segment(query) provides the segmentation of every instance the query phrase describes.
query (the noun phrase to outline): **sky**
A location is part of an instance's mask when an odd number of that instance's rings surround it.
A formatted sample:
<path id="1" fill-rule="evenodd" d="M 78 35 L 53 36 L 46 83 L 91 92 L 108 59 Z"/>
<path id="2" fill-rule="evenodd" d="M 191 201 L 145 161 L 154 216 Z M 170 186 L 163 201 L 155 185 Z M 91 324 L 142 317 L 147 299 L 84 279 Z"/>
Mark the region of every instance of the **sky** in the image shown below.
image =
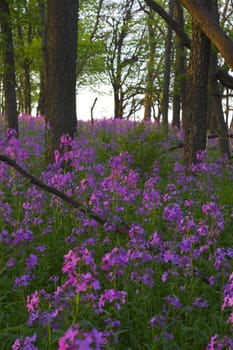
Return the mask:
<path id="1" fill-rule="evenodd" d="M 94 119 L 108 119 L 113 117 L 114 110 L 114 106 L 113 95 L 110 89 L 106 91 L 102 92 L 97 91 L 95 92 L 89 89 L 85 89 L 80 91 L 77 95 L 76 106 L 77 104 L 77 120 L 91 120 L 91 108 L 93 104 L 96 97 L 97 97 L 97 101 L 93 110 L 93 115 Z"/>

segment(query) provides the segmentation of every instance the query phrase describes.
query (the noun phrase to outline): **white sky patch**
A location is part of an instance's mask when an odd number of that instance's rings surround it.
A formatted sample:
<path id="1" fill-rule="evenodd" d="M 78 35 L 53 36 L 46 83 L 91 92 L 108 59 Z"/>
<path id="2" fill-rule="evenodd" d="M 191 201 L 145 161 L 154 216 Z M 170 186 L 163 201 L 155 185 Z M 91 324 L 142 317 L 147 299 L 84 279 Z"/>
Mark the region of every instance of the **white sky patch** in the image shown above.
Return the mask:
<path id="1" fill-rule="evenodd" d="M 114 114 L 114 102 L 113 95 L 111 91 L 102 93 L 102 91 L 99 92 L 86 89 L 87 90 L 81 90 L 77 95 L 76 104 L 77 120 L 91 120 L 91 109 L 93 105 L 96 97 L 97 100 L 93 110 L 93 115 L 94 119 L 106 119 L 113 118 Z"/>

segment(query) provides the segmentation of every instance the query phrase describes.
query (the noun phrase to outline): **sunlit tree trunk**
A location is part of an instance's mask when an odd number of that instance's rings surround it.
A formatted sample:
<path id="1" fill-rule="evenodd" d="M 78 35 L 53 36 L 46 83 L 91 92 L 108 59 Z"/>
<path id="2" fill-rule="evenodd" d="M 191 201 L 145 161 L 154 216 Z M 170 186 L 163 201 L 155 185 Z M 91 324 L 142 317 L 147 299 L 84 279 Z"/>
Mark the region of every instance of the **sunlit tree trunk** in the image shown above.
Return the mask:
<path id="1" fill-rule="evenodd" d="M 16 93 L 15 89 L 16 85 L 15 74 L 15 64 L 13 43 L 12 36 L 11 22 L 9 5 L 7 0 L 0 0 L 0 19 L 1 33 L 3 41 L 3 46 L 2 53 L 4 69 L 3 80 L 5 100 L 5 106 L 4 110 L 7 122 L 8 127 L 16 130 L 18 136 L 18 118 L 16 98 Z"/>

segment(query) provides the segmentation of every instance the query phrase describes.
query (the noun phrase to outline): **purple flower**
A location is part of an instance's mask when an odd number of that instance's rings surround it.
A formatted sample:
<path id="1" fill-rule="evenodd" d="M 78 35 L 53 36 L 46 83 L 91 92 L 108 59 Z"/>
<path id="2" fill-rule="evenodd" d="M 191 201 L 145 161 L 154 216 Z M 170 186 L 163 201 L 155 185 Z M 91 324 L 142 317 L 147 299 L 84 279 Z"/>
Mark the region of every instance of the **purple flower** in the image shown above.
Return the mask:
<path id="1" fill-rule="evenodd" d="M 23 275 L 19 277 L 16 277 L 14 283 L 14 288 L 16 289 L 21 287 L 25 287 L 29 285 L 30 281 L 32 280 L 32 276 L 31 276 L 27 274 Z"/>
<path id="2" fill-rule="evenodd" d="M 38 259 L 37 255 L 33 254 L 29 254 L 31 255 L 27 258 L 26 259 L 26 265 L 30 268 L 34 268 L 37 264 L 38 266 Z"/>
<path id="3" fill-rule="evenodd" d="M 209 306 L 208 301 L 204 299 L 200 298 L 196 298 L 196 299 L 193 303 L 194 306 L 201 308 L 208 308 Z"/>
<path id="4" fill-rule="evenodd" d="M 224 349 L 231 350 L 233 349 L 233 339 L 229 337 L 225 336 L 221 339 L 219 335 L 217 334 L 215 334 L 215 335 L 211 337 L 210 342 L 207 346 L 205 350 L 220 350 Z"/>
<path id="5" fill-rule="evenodd" d="M 170 203 L 172 204 L 168 204 L 164 209 L 163 214 L 163 218 L 171 222 L 174 222 L 179 223 L 181 221 L 182 215 L 183 214 L 179 204 L 175 203 Z"/>
<path id="6" fill-rule="evenodd" d="M 34 344 L 37 338 L 36 334 L 35 334 L 31 337 L 21 337 L 15 340 L 14 344 L 12 346 L 12 350 L 39 350 Z"/>
<path id="7" fill-rule="evenodd" d="M 91 350 L 95 349 L 97 350 L 101 350 L 101 345 L 105 344 L 106 340 L 102 332 L 97 331 L 95 328 L 88 332 L 81 331 L 79 325 L 77 324 L 70 328 L 66 331 L 66 332 L 64 336 L 59 339 L 59 345 L 58 350 Z"/>
<path id="8" fill-rule="evenodd" d="M 173 308 L 181 308 L 182 306 L 182 305 L 178 297 L 176 296 L 173 297 L 169 295 L 166 298 L 165 296 L 165 300 L 171 305 L 175 307 Z"/>
<path id="9" fill-rule="evenodd" d="M 169 339 L 174 339 L 174 335 L 166 330 L 167 329 L 164 329 L 163 334 L 164 338 Z"/>
<path id="10" fill-rule="evenodd" d="M 27 295 L 27 309 L 29 313 L 37 311 L 39 307 L 39 293 L 40 292 L 36 291 L 30 295 Z"/>
<path id="11" fill-rule="evenodd" d="M 229 279 L 228 283 L 224 286 L 224 301 L 221 307 L 221 310 L 223 310 L 228 307 L 231 308 L 233 305 L 233 273 L 232 273 L 229 278 Z"/>
<path id="12" fill-rule="evenodd" d="M 191 251 L 192 247 L 192 241 L 191 243 L 190 239 L 186 239 L 184 238 L 179 245 L 181 252 L 182 253 L 187 253 Z"/>
<path id="13" fill-rule="evenodd" d="M 121 307 L 119 303 L 120 301 L 123 305 L 126 301 L 126 292 L 124 291 L 119 291 L 112 289 L 106 289 L 100 296 L 98 303 L 99 311 L 102 312 L 106 304 L 107 303 L 111 303 L 115 302 L 115 306 L 118 311 Z"/>
<path id="14" fill-rule="evenodd" d="M 13 243 L 16 245 L 20 244 L 18 243 L 24 244 L 28 242 L 29 241 L 30 243 L 34 239 L 32 231 L 28 229 L 19 228 L 16 232 L 11 235 L 14 237 Z"/>
<path id="15" fill-rule="evenodd" d="M 152 328 L 156 326 L 163 327 L 167 324 L 166 318 L 163 316 L 159 314 L 159 315 L 152 317 L 149 324 L 149 328 Z"/>

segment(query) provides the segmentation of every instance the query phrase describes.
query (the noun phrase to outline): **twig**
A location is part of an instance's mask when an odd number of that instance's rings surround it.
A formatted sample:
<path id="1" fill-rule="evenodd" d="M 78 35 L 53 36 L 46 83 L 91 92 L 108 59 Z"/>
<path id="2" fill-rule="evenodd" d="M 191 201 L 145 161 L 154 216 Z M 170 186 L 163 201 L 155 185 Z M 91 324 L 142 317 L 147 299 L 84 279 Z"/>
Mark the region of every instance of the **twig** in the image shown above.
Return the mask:
<path id="1" fill-rule="evenodd" d="M 32 175 L 27 171 L 20 166 L 16 161 L 6 155 L 0 154 L 0 160 L 12 167 L 25 178 L 29 180 L 33 184 L 45 191 L 53 194 L 69 204 L 74 208 L 78 209 L 81 212 L 90 217 L 96 221 L 103 226 L 106 224 L 112 224 L 107 219 L 95 213 L 81 202 L 68 196 L 64 193 L 57 189 L 48 185 L 41 181 L 37 178 Z M 128 225 L 123 222 L 119 222 L 121 223 L 114 224 L 116 232 L 121 234 L 128 235 L 129 229 Z"/>
<path id="2" fill-rule="evenodd" d="M 94 124 L 94 120 L 93 111 L 96 104 L 98 98 L 96 97 L 91 107 L 91 122 L 93 126 Z"/>

